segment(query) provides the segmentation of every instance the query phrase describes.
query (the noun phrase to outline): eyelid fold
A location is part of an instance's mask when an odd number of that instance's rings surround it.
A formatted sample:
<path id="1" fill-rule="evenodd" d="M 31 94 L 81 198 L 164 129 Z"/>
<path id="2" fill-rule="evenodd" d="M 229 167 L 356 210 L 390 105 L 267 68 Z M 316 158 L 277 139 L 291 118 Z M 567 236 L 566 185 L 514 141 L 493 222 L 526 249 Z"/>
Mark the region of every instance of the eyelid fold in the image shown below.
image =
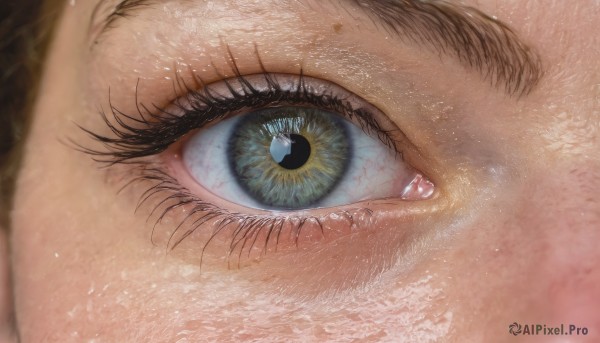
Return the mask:
<path id="1" fill-rule="evenodd" d="M 106 151 L 92 150 L 80 147 L 83 150 L 95 156 L 96 160 L 109 164 L 128 162 L 165 151 L 168 147 L 194 128 L 200 128 L 229 116 L 237 114 L 247 109 L 279 105 L 309 105 L 328 109 L 338 113 L 358 123 L 365 133 L 375 135 L 387 146 L 400 153 L 392 133 L 401 133 L 393 123 L 377 108 L 344 89 L 329 82 L 308 77 L 301 74 L 296 76 L 284 74 L 263 73 L 231 78 L 205 86 L 199 90 L 180 85 L 185 94 L 177 99 L 169 106 L 162 108 L 154 104 L 150 107 L 143 104 L 137 104 L 137 114 L 126 114 L 111 106 L 111 113 L 101 112 L 101 116 L 113 135 L 106 136 L 81 127 L 87 133 L 94 139 L 104 144 Z M 288 83 L 285 89 L 279 83 L 280 76 L 291 81 L 295 77 L 298 81 Z M 311 89 L 313 81 L 325 84 Z M 255 78 L 258 88 L 248 81 Z M 334 92 L 340 91 L 341 96 Z"/>

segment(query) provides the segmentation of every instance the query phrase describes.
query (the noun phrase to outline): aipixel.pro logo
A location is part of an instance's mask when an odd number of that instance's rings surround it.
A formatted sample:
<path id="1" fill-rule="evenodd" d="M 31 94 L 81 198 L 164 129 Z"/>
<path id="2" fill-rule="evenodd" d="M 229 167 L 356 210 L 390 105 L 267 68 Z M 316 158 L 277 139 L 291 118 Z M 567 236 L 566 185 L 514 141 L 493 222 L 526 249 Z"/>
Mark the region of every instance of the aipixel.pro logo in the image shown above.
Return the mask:
<path id="1" fill-rule="evenodd" d="M 509 325 L 509 333 L 515 335 L 515 336 L 519 335 L 522 331 L 522 326 L 516 322 L 513 322 L 513 323 Z"/>
<path id="2" fill-rule="evenodd" d="M 516 322 L 509 325 L 509 333 L 515 336 L 520 335 L 542 335 L 546 336 L 553 335 L 557 336 L 562 335 L 588 335 L 589 331 L 587 327 L 581 327 L 571 324 L 567 325 L 561 324 L 558 326 L 549 326 L 545 324 L 526 324 L 522 325 Z"/>

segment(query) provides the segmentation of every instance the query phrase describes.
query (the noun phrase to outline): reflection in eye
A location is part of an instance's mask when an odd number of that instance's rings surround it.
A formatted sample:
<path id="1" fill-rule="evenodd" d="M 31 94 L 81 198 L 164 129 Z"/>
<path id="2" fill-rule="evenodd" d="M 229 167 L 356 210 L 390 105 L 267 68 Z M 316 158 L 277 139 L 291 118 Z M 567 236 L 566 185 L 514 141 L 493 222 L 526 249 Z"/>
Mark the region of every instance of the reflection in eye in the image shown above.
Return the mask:
<path id="1" fill-rule="evenodd" d="M 196 134 L 184 148 L 184 162 L 194 179 L 210 191 L 230 201 L 249 207 L 281 209 L 300 209 L 312 207 L 331 207 L 379 197 L 398 197 L 415 177 L 415 172 L 410 170 L 395 152 L 378 140 L 366 134 L 354 124 L 329 111 L 310 107 L 286 106 L 259 110 L 223 121 L 217 125 Z"/>

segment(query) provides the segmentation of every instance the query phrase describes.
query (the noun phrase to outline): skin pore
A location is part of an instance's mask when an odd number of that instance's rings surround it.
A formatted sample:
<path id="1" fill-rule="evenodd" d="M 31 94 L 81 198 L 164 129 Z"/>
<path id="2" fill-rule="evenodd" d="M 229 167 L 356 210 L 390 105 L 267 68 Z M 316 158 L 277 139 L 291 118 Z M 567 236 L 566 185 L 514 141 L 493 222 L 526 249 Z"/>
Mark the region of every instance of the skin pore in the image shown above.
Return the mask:
<path id="1" fill-rule="evenodd" d="M 104 24 L 117 2 L 80 1 L 66 6 L 48 59 L 16 189 L 11 229 L 14 304 L 19 338 L 24 342 L 53 341 L 335 341 L 514 341 L 507 328 L 510 323 L 574 324 L 589 329 L 588 335 L 567 337 L 580 343 L 600 339 L 600 275 L 596 270 L 600 257 L 596 242 L 600 239 L 600 163 L 597 152 L 599 148 L 600 75 L 598 61 L 600 3 L 593 1 L 542 3 L 538 1 L 469 1 L 447 5 L 461 14 L 469 5 L 506 24 L 540 71 L 538 76 L 525 78 L 530 87 L 506 87 L 519 73 L 497 78 L 489 58 L 478 69 L 449 46 L 444 49 L 386 27 L 353 1 L 188 1 L 171 0 L 166 2 L 142 1 L 128 16 L 112 16 L 107 28 Z M 176 229 L 189 210 L 185 205 L 169 212 L 153 230 L 162 197 L 151 198 L 136 210 L 136 205 L 151 183 L 141 182 L 122 188 L 139 170 L 121 163 L 107 168 L 73 147 L 80 145 L 98 152 L 107 150 L 78 127 L 109 137 L 112 133 L 98 112 L 104 111 L 115 125 L 110 107 L 141 120 L 139 106 L 166 108 L 185 91 L 176 84 L 214 83 L 236 76 L 235 68 L 242 74 L 302 74 L 339 85 L 378 108 L 405 138 L 399 141 L 405 162 L 431 179 L 437 189 L 433 199 L 412 201 L 370 199 L 360 204 L 304 211 L 324 219 L 324 238 L 317 227 L 309 225 L 297 244 L 284 238 L 279 250 L 249 249 L 247 254 L 228 253 L 233 227 L 228 228 L 203 250 L 215 224 L 205 222 L 172 251 L 170 237 L 182 237 Z M 178 154 L 187 136 L 146 160 L 163 166 L 172 178 L 185 173 Z M 194 187 L 194 196 L 231 211 L 249 214 L 265 214 L 219 198 L 218 193 Z M 371 216 L 357 210 L 351 226 L 339 211 L 369 208 Z M 530 336 L 533 341 L 553 338 Z"/>

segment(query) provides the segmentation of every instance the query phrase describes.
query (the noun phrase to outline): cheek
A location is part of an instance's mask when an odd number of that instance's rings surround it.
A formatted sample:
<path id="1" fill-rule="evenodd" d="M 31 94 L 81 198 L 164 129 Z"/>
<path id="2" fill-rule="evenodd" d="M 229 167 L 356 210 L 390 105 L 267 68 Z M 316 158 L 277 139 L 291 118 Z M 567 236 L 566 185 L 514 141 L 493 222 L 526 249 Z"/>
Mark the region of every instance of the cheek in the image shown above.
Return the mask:
<path id="1" fill-rule="evenodd" d="M 198 310 L 198 306 L 182 306 L 190 301 L 188 297 L 201 298 L 191 293 L 195 281 L 191 279 L 197 266 L 165 260 L 165 249 L 154 249 L 143 221 L 135 221 L 129 210 L 125 216 L 118 208 L 123 203 L 112 205 L 109 199 L 110 193 L 91 185 L 73 169 L 54 170 L 50 168 L 45 171 L 49 177 L 36 180 L 27 178 L 20 185 L 13 219 L 13 264 L 16 312 L 22 340 L 30 342 L 53 341 L 59 342 L 103 340 L 110 341 L 135 341 L 142 337 L 153 337 L 161 342 L 171 340 L 191 315 L 184 312 Z M 33 170 L 25 170 L 26 174 L 35 174 Z M 169 323 L 168 328 L 157 323 Z"/>
<path id="2" fill-rule="evenodd" d="M 597 166 L 586 165 L 570 170 L 545 171 L 528 176 L 526 183 L 508 199 L 500 200 L 485 214 L 479 217 L 486 220 L 475 222 L 460 238 L 461 246 L 454 250 L 448 261 L 455 261 L 453 278 L 458 278 L 457 284 L 464 289 L 452 289 L 452 297 L 465 318 L 479 318 L 474 327 L 482 325 L 489 329 L 490 339 L 496 334 L 505 336 L 508 325 L 513 322 L 554 325 L 558 324 L 585 326 L 592 332 L 600 329 L 600 317 L 597 311 L 597 305 L 600 298 L 600 275 L 595 271 L 600 261 L 600 250 L 596 247 L 600 237 L 600 199 L 597 191 L 600 187 L 600 179 Z"/>
<path id="3" fill-rule="evenodd" d="M 136 304 L 132 304 L 127 308 L 115 302 L 126 291 L 133 293 L 135 288 L 143 288 L 145 284 L 122 279 L 121 272 L 131 269 L 144 270 L 151 276 L 147 266 L 135 265 L 136 261 L 149 261 L 157 258 L 156 254 L 149 255 L 151 244 L 135 246 L 143 235 L 143 242 L 148 242 L 147 232 L 133 229 L 144 227 L 125 216 L 120 208 L 124 203 L 114 201 L 115 192 L 103 186 L 106 175 L 96 168 L 90 168 L 80 160 L 81 155 L 70 150 L 58 141 L 32 132 L 29 144 L 33 147 L 41 146 L 27 153 L 19 178 L 12 220 L 13 269 L 16 313 L 23 341 L 61 341 L 93 339 L 101 327 L 111 331 L 119 327 L 118 317 L 129 318 L 128 311 L 135 312 Z M 43 145 L 38 142 L 45 138 Z"/>
<path id="4" fill-rule="evenodd" d="M 600 240 L 600 196 L 597 191 L 600 187 L 600 166 L 589 165 L 576 166 L 564 172 L 545 176 L 548 180 L 552 180 L 552 186 L 544 190 L 539 189 L 532 194 L 535 199 L 547 199 L 539 206 L 532 206 L 529 213 L 524 213 L 523 221 L 538 232 L 535 243 L 539 250 L 538 268 L 545 273 L 538 277 L 546 283 L 540 283 L 539 289 L 543 289 L 549 308 L 549 314 L 555 322 L 568 323 L 595 328 L 595 334 L 599 336 L 600 320 L 596 305 L 600 302 L 600 274 L 596 272 L 600 261 L 600 250 L 597 245 Z"/>

